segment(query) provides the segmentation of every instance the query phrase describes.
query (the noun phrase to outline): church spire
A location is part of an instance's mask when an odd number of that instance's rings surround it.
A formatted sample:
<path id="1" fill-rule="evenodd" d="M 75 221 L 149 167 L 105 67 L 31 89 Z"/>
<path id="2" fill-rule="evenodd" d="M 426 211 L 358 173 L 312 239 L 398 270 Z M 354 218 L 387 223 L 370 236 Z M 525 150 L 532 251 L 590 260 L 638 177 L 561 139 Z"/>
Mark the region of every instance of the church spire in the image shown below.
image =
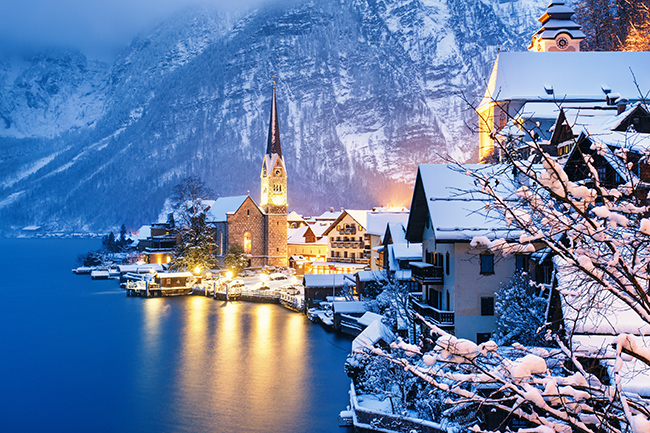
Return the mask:
<path id="1" fill-rule="evenodd" d="M 267 144 L 267 148 L 266 152 L 268 155 L 277 154 L 282 157 L 280 138 L 278 117 L 277 113 L 277 109 L 275 87 L 275 80 L 273 86 L 272 107 L 269 128 L 268 140 Z"/>

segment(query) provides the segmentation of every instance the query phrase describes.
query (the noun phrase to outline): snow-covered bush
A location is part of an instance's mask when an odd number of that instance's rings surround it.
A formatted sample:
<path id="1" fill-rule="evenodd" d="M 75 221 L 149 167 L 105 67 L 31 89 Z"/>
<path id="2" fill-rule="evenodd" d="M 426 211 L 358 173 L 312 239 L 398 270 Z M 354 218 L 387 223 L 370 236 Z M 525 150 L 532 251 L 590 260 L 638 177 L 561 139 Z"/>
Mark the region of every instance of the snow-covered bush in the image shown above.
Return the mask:
<path id="1" fill-rule="evenodd" d="M 528 346 L 554 346 L 555 342 L 548 338 L 546 326 L 546 312 L 548 300 L 541 287 L 535 284 L 529 277 L 527 273 L 517 272 L 509 283 L 501 286 L 495 297 L 496 331 L 494 337 L 495 341 L 502 345 L 518 343 Z"/>

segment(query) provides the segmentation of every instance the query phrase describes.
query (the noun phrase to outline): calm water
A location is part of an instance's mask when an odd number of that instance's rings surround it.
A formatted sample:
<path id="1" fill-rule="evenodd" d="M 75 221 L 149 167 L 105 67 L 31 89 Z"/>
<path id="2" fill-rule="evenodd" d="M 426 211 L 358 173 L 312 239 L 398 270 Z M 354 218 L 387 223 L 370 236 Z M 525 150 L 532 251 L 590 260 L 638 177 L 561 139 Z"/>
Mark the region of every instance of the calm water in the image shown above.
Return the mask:
<path id="1" fill-rule="evenodd" d="M 228 304 L 201 297 L 158 299 L 127 298 L 115 281 L 91 281 L 90 276 L 75 276 L 70 272 L 79 253 L 98 248 L 98 240 L 1 240 L 0 244 L 0 263 L 3 269 L 0 288 L 0 431 L 8 432 L 346 432 L 337 426 L 337 413 L 346 407 L 349 382 L 342 368 L 351 341 L 326 332 L 300 315 L 276 305 L 237 303 Z"/>

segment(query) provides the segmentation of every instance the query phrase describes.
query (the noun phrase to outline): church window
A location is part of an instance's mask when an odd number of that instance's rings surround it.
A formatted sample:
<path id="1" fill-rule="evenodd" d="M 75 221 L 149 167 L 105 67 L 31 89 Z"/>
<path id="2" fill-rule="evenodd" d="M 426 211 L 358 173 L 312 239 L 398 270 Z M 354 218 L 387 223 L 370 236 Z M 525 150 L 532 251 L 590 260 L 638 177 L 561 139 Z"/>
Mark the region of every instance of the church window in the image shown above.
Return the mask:
<path id="1" fill-rule="evenodd" d="M 250 216 L 250 209 L 248 209 L 247 212 L 247 216 Z"/>
<path id="2" fill-rule="evenodd" d="M 244 249 L 246 254 L 251 254 L 252 248 L 252 241 L 250 232 L 246 232 L 244 235 Z"/>

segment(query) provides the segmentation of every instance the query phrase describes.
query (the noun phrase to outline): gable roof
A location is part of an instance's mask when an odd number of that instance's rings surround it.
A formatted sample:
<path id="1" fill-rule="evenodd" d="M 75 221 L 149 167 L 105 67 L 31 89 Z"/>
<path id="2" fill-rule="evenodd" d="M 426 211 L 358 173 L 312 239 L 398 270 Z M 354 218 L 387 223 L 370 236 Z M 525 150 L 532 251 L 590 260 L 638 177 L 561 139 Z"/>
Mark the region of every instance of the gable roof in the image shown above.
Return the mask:
<path id="1" fill-rule="evenodd" d="M 491 104 L 492 100 L 505 101 L 512 100 L 557 102 L 606 101 L 605 91 L 609 91 L 611 97 L 618 95 L 632 101 L 640 99 L 639 91 L 633 80 L 633 71 L 640 89 L 650 89 L 650 74 L 645 73 L 650 67 L 650 55 L 646 52 L 501 52 L 498 56 L 484 96 L 479 106 L 479 110 Z"/>
<path id="2" fill-rule="evenodd" d="M 408 220 L 409 212 L 394 212 L 386 211 L 384 212 L 369 212 L 367 215 L 367 225 L 366 229 L 369 234 L 376 235 L 383 237 L 386 231 L 388 224 L 393 223 L 406 223 Z"/>
<path id="3" fill-rule="evenodd" d="M 428 221 L 432 223 L 435 239 L 439 241 L 469 241 L 476 236 L 485 236 L 489 238 L 514 238 L 519 236 L 519 232 L 509 227 L 499 213 L 487 205 L 490 201 L 488 196 L 478 191 L 478 187 L 474 183 L 474 178 L 455 165 L 447 164 L 421 164 L 418 170 L 406 235 L 407 241 L 415 243 L 422 242 L 425 228 Z M 515 182 L 510 168 L 503 164 L 485 165 L 474 164 L 463 166 L 465 170 L 476 172 L 499 180 L 496 190 L 501 196 L 508 197 L 521 185 Z"/>
<path id="4" fill-rule="evenodd" d="M 220 197 L 215 201 L 207 212 L 206 216 L 206 220 L 210 222 L 227 222 L 227 214 L 232 213 L 237 211 L 249 196 L 247 195 L 241 195 L 243 196 Z"/>
<path id="5" fill-rule="evenodd" d="M 341 221 L 348 215 L 355 221 L 365 230 L 367 230 L 367 214 L 372 211 L 364 210 L 343 210 L 336 220 L 326 229 L 323 235 L 328 235 L 337 225 Z"/>

